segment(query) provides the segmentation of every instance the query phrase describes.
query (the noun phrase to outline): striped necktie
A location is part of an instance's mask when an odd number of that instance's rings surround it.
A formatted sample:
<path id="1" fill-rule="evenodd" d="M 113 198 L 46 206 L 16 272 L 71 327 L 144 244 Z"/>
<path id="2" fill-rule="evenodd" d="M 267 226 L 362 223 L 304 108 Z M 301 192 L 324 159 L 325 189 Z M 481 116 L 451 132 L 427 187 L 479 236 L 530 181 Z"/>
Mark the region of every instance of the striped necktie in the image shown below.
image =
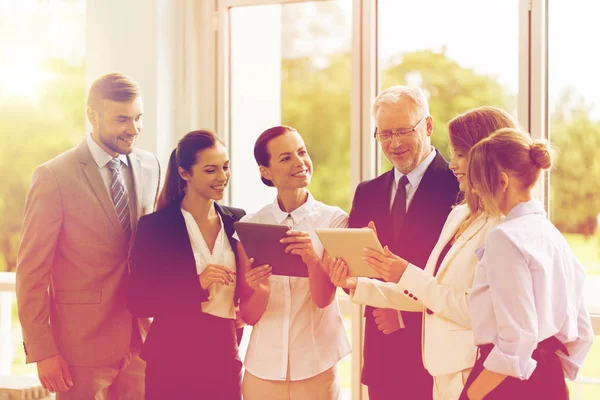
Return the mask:
<path id="1" fill-rule="evenodd" d="M 122 165 L 120 160 L 117 158 L 112 158 L 107 164 L 108 167 L 112 175 L 110 186 L 110 194 L 123 230 L 127 234 L 129 234 L 130 222 L 129 204 L 127 192 L 121 170 Z"/>

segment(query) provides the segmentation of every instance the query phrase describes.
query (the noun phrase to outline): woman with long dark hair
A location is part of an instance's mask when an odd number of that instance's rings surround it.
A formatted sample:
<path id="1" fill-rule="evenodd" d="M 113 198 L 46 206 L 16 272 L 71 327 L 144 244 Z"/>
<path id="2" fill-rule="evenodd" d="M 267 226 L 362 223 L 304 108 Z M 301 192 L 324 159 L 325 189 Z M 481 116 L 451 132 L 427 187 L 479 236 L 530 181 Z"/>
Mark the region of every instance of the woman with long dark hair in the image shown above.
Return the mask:
<path id="1" fill-rule="evenodd" d="M 164 185 L 158 201 L 158 211 L 140 219 L 131 257 L 131 270 L 128 295 L 129 309 L 134 316 L 154 318 L 140 356 L 146 361 L 146 399 L 241 399 L 241 363 L 238 353 L 236 333 L 237 276 L 236 245 L 232 238 L 233 224 L 245 214 L 243 210 L 217 205 L 216 200 L 222 199 L 231 175 L 226 148 L 216 135 L 207 131 L 192 131 L 183 137 L 171 155 Z"/>

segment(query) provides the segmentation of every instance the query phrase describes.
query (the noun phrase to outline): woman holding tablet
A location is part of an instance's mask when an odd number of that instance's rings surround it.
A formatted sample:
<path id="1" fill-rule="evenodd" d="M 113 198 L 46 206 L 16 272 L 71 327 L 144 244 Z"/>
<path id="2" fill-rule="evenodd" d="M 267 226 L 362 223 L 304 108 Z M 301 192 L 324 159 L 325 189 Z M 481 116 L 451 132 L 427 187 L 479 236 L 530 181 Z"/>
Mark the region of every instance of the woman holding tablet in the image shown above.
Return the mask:
<path id="1" fill-rule="evenodd" d="M 285 126 L 276 126 L 263 132 L 255 142 L 254 153 L 264 184 L 277 188 L 277 195 L 273 202 L 255 213 L 243 217 L 242 222 L 288 225 L 292 228 L 282 242 L 288 244 L 285 251 L 301 257 L 308 271 L 308 277 L 271 275 L 271 266 L 252 266 L 252 259 L 248 260 L 243 246 L 239 244 L 240 263 L 246 266 L 245 281 L 241 286 L 240 308 L 243 320 L 253 328 L 245 360 L 245 371 L 242 388 L 244 400 L 267 399 L 340 399 L 339 380 L 336 363 L 351 351 L 335 295 L 336 288 L 332 285 L 322 263 L 322 249 L 317 248 L 314 228 L 347 227 L 348 215 L 337 207 L 329 206 L 315 200 L 307 189 L 313 172 L 312 162 L 301 136 L 295 129 Z"/>
<path id="2" fill-rule="evenodd" d="M 233 224 L 245 214 L 243 210 L 218 205 L 215 200 L 221 200 L 230 177 L 229 160 L 225 146 L 213 133 L 206 131 L 193 131 L 183 137 L 171 155 L 164 185 L 158 203 L 158 211 L 141 218 L 131 257 L 131 270 L 128 294 L 129 309 L 134 316 L 154 318 L 140 356 L 146 361 L 146 399 L 183 399 L 198 398 L 236 400 L 241 399 L 241 361 L 239 357 L 236 336 L 236 246 L 233 238 Z"/>
<path id="3" fill-rule="evenodd" d="M 466 201 L 451 211 L 425 267 L 412 265 L 385 249 L 385 254 L 367 250 L 366 260 L 388 283 L 366 278 L 345 278 L 345 268 L 340 261 L 331 270 L 332 283 L 354 289 L 352 301 L 377 307 L 394 308 L 407 311 L 421 311 L 425 312 L 422 344 L 424 365 L 434 379 L 433 399 L 454 400 L 458 399 L 468 375 L 475 362 L 477 350 L 473 343 L 473 336 L 467 301 L 478 261 L 474 251 L 484 243 L 486 235 L 500 220 L 482 210 L 479 198 L 467 188 L 467 168 L 469 151 L 474 145 L 500 128 L 516 127 L 516 123 L 510 115 L 502 110 L 487 106 L 471 110 L 451 120 L 449 124 L 449 139 L 452 151 L 452 159 L 449 166 L 458 179 L 461 192 L 465 194 Z"/>

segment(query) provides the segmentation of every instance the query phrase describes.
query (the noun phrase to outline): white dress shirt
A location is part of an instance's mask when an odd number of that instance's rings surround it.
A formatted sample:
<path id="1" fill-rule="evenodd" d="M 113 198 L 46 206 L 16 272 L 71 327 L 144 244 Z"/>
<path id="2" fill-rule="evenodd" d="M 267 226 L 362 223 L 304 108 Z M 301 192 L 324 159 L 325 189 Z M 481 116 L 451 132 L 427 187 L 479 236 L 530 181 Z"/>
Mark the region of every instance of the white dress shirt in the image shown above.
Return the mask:
<path id="1" fill-rule="evenodd" d="M 409 207 L 421 181 L 428 168 L 435 158 L 436 154 L 435 148 L 431 146 L 431 152 L 425 159 L 406 175 L 408 182 L 406 185 L 406 211 L 408 211 Z M 394 182 L 392 186 L 390 201 L 390 214 L 392 209 L 399 182 L 403 175 L 398 169 L 394 168 Z M 401 311 L 398 311 L 399 327 L 404 328 L 405 326 L 402 316 Z"/>
<path id="2" fill-rule="evenodd" d="M 432 147 L 429 155 L 416 167 L 406 175 L 408 182 L 406 186 L 406 206 L 408 211 L 408 209 L 423 177 L 428 168 L 435 158 L 436 154 L 436 150 Z M 394 181 L 391 192 L 390 205 L 390 212 L 391 212 L 399 181 L 404 175 L 394 167 Z"/>
<path id="3" fill-rule="evenodd" d="M 253 375 L 264 380 L 289 380 L 293 381 L 311 378 L 329 369 L 350 352 L 351 348 L 347 338 L 337 299 L 323 309 L 317 307 L 311 296 L 309 278 L 280 276 L 272 275 L 269 279 L 271 290 L 266 308 L 260 320 L 254 325 L 245 358 L 245 368 Z M 258 223 L 291 225 L 293 229 L 308 232 L 311 237 L 316 253 L 322 254 L 323 248 L 314 230 L 316 228 L 339 228 L 347 227 L 348 215 L 338 207 L 329 206 L 317 201 L 309 194 L 306 203 L 289 214 L 280 209 L 277 199 L 256 213 L 247 215 L 240 221 Z"/>
<path id="4" fill-rule="evenodd" d="M 495 345 L 483 366 L 491 371 L 523 380 L 530 377 L 537 365 L 531 356 L 539 342 L 553 336 L 566 345 L 570 356 L 558 352 L 566 376 L 574 380 L 592 344 L 593 334 L 590 318 L 582 295 L 585 276 L 584 267 L 573 253 L 565 239 L 547 218 L 541 203 L 533 200 L 518 205 L 511 210 L 504 221 L 488 234 L 484 247 L 477 250 L 480 261 L 477 268 L 469 301 L 475 344 L 479 345 L 491 343 Z"/>
<path id="5" fill-rule="evenodd" d="M 110 190 L 112 178 L 112 173 L 107 165 L 108 163 L 113 157 L 110 155 L 96 143 L 90 133 L 86 137 L 86 143 L 94 160 L 98 167 L 104 183 L 110 194 Z M 125 171 L 129 171 L 129 165 L 127 156 L 123 154 L 119 154 L 117 158 L 121 161 L 122 165 L 121 173 L 122 173 L 131 205 L 133 185 L 131 173 Z"/>
<path id="6" fill-rule="evenodd" d="M 222 265 L 234 272 L 236 271 L 236 265 L 235 256 L 223 227 L 223 222 L 220 215 L 219 216 L 221 227 L 211 253 L 194 218 L 191 213 L 181 208 L 190 240 L 196 264 L 197 275 L 200 275 L 207 267 L 212 264 Z M 235 319 L 235 313 L 234 296 L 237 276 L 233 275 L 234 281 L 227 285 L 223 285 L 215 283 L 209 286 L 209 294 L 208 301 L 203 302 L 201 305 L 203 312 L 222 318 Z"/>

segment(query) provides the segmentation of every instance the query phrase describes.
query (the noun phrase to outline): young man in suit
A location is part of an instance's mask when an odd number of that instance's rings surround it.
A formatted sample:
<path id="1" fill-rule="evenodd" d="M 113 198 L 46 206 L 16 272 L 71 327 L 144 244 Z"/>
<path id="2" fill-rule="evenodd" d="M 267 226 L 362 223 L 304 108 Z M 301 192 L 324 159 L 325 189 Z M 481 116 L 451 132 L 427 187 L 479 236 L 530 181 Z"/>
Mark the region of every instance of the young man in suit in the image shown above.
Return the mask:
<path id="1" fill-rule="evenodd" d="M 391 251 L 415 265 L 424 266 L 438 238 L 443 225 L 458 195 L 458 184 L 445 159 L 431 144 L 433 122 L 425 96 L 420 89 L 400 86 L 393 86 L 383 91 L 373 103 L 372 114 L 376 122 L 375 136 L 380 143 L 383 152 L 395 168 L 378 177 L 361 183 L 356 190 L 349 218 L 349 226 L 353 228 L 364 227 L 372 222 L 382 245 L 387 245 Z M 362 382 L 368 386 L 370 400 L 402 399 L 419 400 L 432 399 L 432 379 L 423 366 L 421 354 L 421 336 L 422 312 L 401 312 L 391 309 L 365 308 L 366 317 Z"/>
<path id="2" fill-rule="evenodd" d="M 145 363 L 138 357 L 142 339 L 139 322 L 128 312 L 124 290 L 128 271 L 127 259 L 140 217 L 153 211 L 159 186 L 160 170 L 157 158 L 151 153 L 134 148 L 136 137 L 141 132 L 143 106 L 138 85 L 125 75 L 114 73 L 99 77 L 89 89 L 87 115 L 93 131 L 77 146 L 38 167 L 34 172 L 25 210 L 16 274 L 16 292 L 27 363 L 36 362 L 41 383 L 46 388 L 57 393 L 57 399 L 143 399 Z"/>

